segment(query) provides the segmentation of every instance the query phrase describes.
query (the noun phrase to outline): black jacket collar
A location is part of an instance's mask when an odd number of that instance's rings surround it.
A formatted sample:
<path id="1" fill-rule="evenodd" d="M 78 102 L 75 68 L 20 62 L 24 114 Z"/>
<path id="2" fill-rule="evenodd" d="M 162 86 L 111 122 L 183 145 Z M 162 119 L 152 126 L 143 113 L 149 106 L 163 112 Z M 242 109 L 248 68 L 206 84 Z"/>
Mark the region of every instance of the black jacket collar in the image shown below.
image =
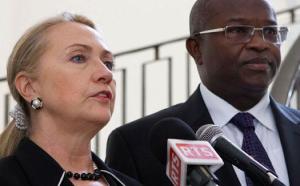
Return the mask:
<path id="1" fill-rule="evenodd" d="M 300 115 L 298 110 L 291 109 L 279 104 L 271 98 L 271 106 L 273 111 L 281 142 L 284 153 L 287 168 L 289 177 L 290 185 L 300 185 L 300 175 L 299 171 L 300 163 L 299 159 L 300 155 L 299 140 L 300 142 Z"/>
<path id="2" fill-rule="evenodd" d="M 74 186 L 68 179 L 64 177 L 64 171 L 62 167 L 49 155 L 42 149 L 28 138 L 21 139 L 21 141 L 15 153 L 17 160 L 25 173 L 28 180 L 32 186 L 41 186 L 39 185 L 48 186 L 54 186 L 58 185 L 63 186 Z M 99 169 L 103 171 L 103 174 L 111 186 L 117 185 L 118 180 L 114 176 L 111 169 L 105 165 L 105 163 L 101 160 L 93 153 L 92 154 L 93 160 Z"/>

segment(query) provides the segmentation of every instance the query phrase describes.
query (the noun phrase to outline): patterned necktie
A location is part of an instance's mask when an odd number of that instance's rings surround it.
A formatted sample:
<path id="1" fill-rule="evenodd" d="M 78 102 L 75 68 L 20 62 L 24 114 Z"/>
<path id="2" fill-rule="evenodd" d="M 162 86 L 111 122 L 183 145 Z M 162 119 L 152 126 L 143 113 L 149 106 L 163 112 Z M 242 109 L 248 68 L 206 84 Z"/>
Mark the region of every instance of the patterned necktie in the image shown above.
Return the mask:
<path id="1" fill-rule="evenodd" d="M 256 160 L 262 164 L 276 175 L 274 169 L 270 160 L 263 146 L 255 133 L 255 128 L 253 122 L 254 117 L 251 114 L 247 113 L 238 113 L 231 119 L 231 123 L 233 123 L 243 134 L 243 138 L 242 149 Z M 254 185 L 250 178 L 246 175 L 246 182 L 248 186 Z"/>

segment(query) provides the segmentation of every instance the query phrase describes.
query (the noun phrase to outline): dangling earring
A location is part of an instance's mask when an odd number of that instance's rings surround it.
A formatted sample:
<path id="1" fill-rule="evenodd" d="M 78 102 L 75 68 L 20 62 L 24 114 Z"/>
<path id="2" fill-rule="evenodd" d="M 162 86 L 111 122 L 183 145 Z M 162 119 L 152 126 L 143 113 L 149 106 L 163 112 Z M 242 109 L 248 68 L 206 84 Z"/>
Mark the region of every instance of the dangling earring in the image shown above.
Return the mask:
<path id="1" fill-rule="evenodd" d="M 37 98 L 32 99 L 31 103 L 31 107 L 36 110 L 38 110 L 42 108 L 43 107 L 43 103 L 41 99 L 42 98 L 37 97 Z"/>

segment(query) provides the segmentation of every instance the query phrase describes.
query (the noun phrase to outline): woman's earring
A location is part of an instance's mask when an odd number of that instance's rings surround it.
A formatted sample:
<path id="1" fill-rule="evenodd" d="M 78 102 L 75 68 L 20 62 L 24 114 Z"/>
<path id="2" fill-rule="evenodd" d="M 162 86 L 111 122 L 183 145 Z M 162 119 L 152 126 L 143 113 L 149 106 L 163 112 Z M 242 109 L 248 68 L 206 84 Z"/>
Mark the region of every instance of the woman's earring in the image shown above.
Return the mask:
<path id="1" fill-rule="evenodd" d="M 43 107 L 43 103 L 41 99 L 42 98 L 37 97 L 37 98 L 32 99 L 31 103 L 31 107 L 36 110 L 38 110 L 42 108 Z"/>

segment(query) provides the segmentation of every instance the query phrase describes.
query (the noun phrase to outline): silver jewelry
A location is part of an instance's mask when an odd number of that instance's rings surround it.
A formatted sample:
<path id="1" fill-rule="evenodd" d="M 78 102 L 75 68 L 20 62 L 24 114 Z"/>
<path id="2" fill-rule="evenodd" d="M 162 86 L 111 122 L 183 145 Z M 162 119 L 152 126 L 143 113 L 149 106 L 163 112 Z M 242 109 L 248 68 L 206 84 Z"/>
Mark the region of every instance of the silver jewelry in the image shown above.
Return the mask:
<path id="1" fill-rule="evenodd" d="M 38 110 L 42 108 L 43 107 L 43 103 L 41 99 L 42 98 L 37 97 L 37 98 L 32 99 L 31 103 L 31 107 L 36 110 Z"/>
<path id="2" fill-rule="evenodd" d="M 14 108 L 12 112 L 11 110 L 9 113 L 9 117 L 10 115 L 15 121 L 15 125 L 17 129 L 22 130 L 26 130 L 28 127 L 28 123 L 27 118 L 24 111 L 23 110 L 20 105 L 17 104 Z"/>

